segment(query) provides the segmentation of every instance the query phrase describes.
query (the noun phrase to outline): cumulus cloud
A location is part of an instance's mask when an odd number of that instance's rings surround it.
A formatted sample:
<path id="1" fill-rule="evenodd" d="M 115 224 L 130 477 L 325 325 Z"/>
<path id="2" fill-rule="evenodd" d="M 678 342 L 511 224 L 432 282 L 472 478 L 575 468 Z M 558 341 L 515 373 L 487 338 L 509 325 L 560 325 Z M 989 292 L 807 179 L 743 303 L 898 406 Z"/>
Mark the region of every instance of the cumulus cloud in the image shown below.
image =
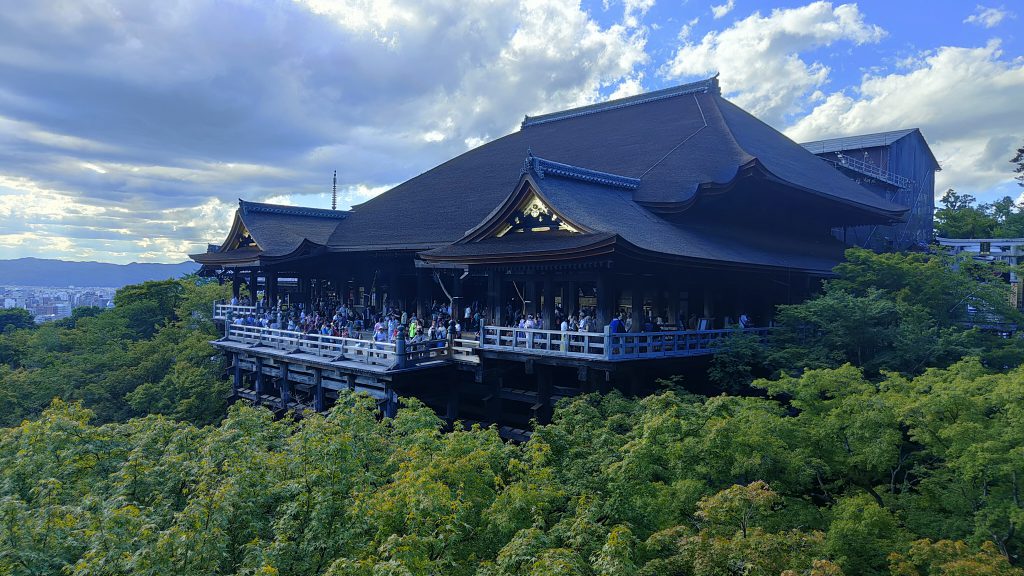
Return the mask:
<path id="1" fill-rule="evenodd" d="M 712 14 L 714 19 L 718 19 L 722 18 L 732 11 L 735 6 L 735 0 L 728 0 L 727 4 L 717 5 L 712 5 L 711 8 Z"/>
<path id="2" fill-rule="evenodd" d="M 699 23 L 699 17 L 695 17 L 683 24 L 679 31 L 677 35 L 677 39 L 681 41 L 685 41 L 689 40 L 693 27 Z"/>
<path id="3" fill-rule="evenodd" d="M 1024 93 L 1024 59 L 1003 59 L 999 41 L 991 41 L 986 46 L 972 48 L 944 47 L 921 55 L 912 69 L 905 72 L 864 76 L 859 86 L 849 92 L 843 91 L 830 94 L 806 116 L 788 128 L 785 132 L 796 141 L 914 127 L 922 129 L 943 169 L 937 176 L 936 190 L 940 192 L 948 187 L 973 193 L 999 188 L 1006 193 L 1017 193 L 1012 185 L 1008 160 L 1024 139 L 1024 117 L 1020 113 L 1020 94 Z"/>
<path id="4" fill-rule="evenodd" d="M 635 27 L 639 25 L 639 21 L 655 4 L 655 0 L 624 0 L 624 12 L 623 23 L 628 27 Z"/>
<path id="5" fill-rule="evenodd" d="M 272 3 L 203 0 L 151 3 L 113 0 L 66 3 L 34 2 L 0 14 L 0 175 L 0 216 L 5 220 L 0 257 L 45 252 L 58 236 L 43 232 L 67 205 L 98 209 L 104 226 L 137 234 L 144 244 L 132 245 L 118 233 L 104 240 L 82 227 L 60 228 L 77 248 L 66 256 L 100 256 L 104 250 L 131 259 L 180 260 L 186 251 L 220 239 L 238 197 L 255 200 L 282 199 L 304 204 L 329 205 L 331 172 L 337 168 L 344 201 L 355 204 L 466 149 L 515 129 L 523 115 L 594 102 L 611 93 L 624 94 L 639 91 L 639 68 L 647 61 L 645 29 L 635 28 L 654 0 L 627 0 L 623 22 L 601 26 L 579 4 L 553 0 L 498 0 L 482 3 L 453 0 L 306 0 Z M 18 232 L 6 223 L 14 218 L 25 223 Z M 33 201 L 35 190 L 49 191 Z"/>
<path id="6" fill-rule="evenodd" d="M 974 13 L 967 17 L 963 22 L 977 25 L 986 28 L 992 28 L 998 25 L 1005 19 L 1015 17 L 1015 15 L 1002 7 L 998 8 L 993 8 L 977 5 Z"/>
<path id="7" fill-rule="evenodd" d="M 833 7 L 830 2 L 818 1 L 802 7 L 774 10 L 766 17 L 757 12 L 721 31 L 708 32 L 698 43 L 686 42 L 675 53 L 673 58 L 661 68 L 661 74 L 668 79 L 703 77 L 719 71 L 722 91 L 739 105 L 771 124 L 781 125 L 787 116 L 799 111 L 805 96 L 827 83 L 830 68 L 819 62 L 808 62 L 802 59 L 800 53 L 841 41 L 859 44 L 878 42 L 886 33 L 881 27 L 866 22 L 856 4 L 845 4 Z"/>

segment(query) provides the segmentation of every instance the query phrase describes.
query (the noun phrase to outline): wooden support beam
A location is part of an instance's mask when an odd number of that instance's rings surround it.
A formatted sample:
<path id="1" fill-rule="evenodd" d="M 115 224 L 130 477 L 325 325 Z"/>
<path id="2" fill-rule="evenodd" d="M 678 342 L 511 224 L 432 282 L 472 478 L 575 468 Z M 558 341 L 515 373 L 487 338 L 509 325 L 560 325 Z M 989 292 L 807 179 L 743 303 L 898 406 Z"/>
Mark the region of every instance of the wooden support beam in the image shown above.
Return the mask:
<path id="1" fill-rule="evenodd" d="M 431 273 L 429 269 L 416 269 L 416 315 L 419 320 L 429 319 L 430 305 L 431 305 L 432 283 Z"/>
<path id="2" fill-rule="evenodd" d="M 551 276 L 545 276 L 543 283 L 543 299 L 542 326 L 544 329 L 555 330 L 559 329 L 555 316 L 555 293 L 554 282 Z"/>
<path id="3" fill-rule="evenodd" d="M 291 401 L 291 392 L 289 378 L 289 371 L 287 363 L 282 363 L 280 369 L 279 385 L 282 404 L 282 408 L 286 408 Z"/>
<path id="4" fill-rule="evenodd" d="M 551 367 L 543 366 L 537 372 L 538 402 L 540 409 L 536 415 L 540 424 L 545 424 L 549 423 L 553 412 L 553 407 L 551 397 L 553 376 Z"/>
<path id="5" fill-rule="evenodd" d="M 255 359 L 255 381 L 256 403 L 258 405 L 260 404 L 262 396 L 264 392 L 264 388 L 263 359 L 258 356 Z"/>
<path id="6" fill-rule="evenodd" d="M 238 354 L 232 354 L 233 376 L 232 387 L 233 395 L 237 395 L 238 390 L 242 388 L 242 372 Z"/>
<path id="7" fill-rule="evenodd" d="M 644 316 L 644 290 L 642 286 L 639 282 L 634 282 L 631 289 L 631 309 L 632 321 L 631 332 L 643 332 Z"/>
<path id="8" fill-rule="evenodd" d="M 314 367 L 313 369 L 314 385 L 314 410 L 317 412 L 325 412 L 324 391 L 322 383 L 322 369 Z"/>
<path id="9" fill-rule="evenodd" d="M 447 391 L 446 396 L 446 404 L 445 419 L 450 426 L 458 417 L 460 398 L 459 391 L 457 386 L 450 386 Z"/>

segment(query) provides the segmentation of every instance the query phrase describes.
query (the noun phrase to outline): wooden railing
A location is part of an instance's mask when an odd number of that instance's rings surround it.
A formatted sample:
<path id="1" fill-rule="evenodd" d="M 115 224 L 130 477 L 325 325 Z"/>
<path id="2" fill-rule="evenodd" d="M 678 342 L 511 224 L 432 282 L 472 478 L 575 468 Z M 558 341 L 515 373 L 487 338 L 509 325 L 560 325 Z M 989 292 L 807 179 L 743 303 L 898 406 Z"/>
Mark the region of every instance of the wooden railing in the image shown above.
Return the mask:
<path id="1" fill-rule="evenodd" d="M 547 330 L 486 326 L 480 333 L 480 348 L 486 350 L 496 350 L 526 352 L 531 354 L 565 356 L 579 358 L 605 359 L 605 349 L 606 335 L 602 333 L 580 332 L 566 332 Z"/>
<path id="2" fill-rule="evenodd" d="M 390 369 L 405 369 L 428 363 L 451 360 L 479 364 L 478 352 L 490 350 L 516 352 L 531 355 L 610 361 L 712 355 L 725 349 L 730 336 L 741 334 L 755 335 L 763 342 L 771 329 L 762 328 L 630 333 L 614 333 L 567 332 L 487 326 L 479 333 L 479 341 L 456 339 L 449 343 L 443 340 L 389 343 L 349 337 L 340 337 L 238 324 L 232 324 L 227 331 L 227 339 L 247 344 L 266 346 L 291 353 L 304 353 L 334 361 L 352 361 Z"/>
<path id="3" fill-rule="evenodd" d="M 214 305 L 213 319 L 218 320 L 227 320 L 229 313 L 233 319 L 236 319 L 251 314 L 255 314 L 257 310 L 257 306 L 247 306 L 218 303 Z"/>
<path id="4" fill-rule="evenodd" d="M 310 354 L 333 361 L 346 360 L 389 368 L 397 364 L 399 360 L 395 344 L 391 343 L 340 337 L 254 326 L 231 324 L 227 334 L 228 340 L 271 347 L 288 352 Z"/>
<path id="5" fill-rule="evenodd" d="M 480 335 L 479 348 L 483 350 L 509 351 L 535 355 L 554 356 L 611 361 L 621 361 L 645 358 L 659 358 L 710 355 L 721 351 L 728 341 L 728 337 L 739 333 L 756 335 L 762 341 L 768 336 L 769 328 L 760 328 L 684 331 L 628 333 L 609 333 L 572 332 L 485 326 Z"/>
<path id="6" fill-rule="evenodd" d="M 458 361 L 468 363 L 478 364 L 481 361 L 476 351 L 479 347 L 479 341 L 468 339 L 461 339 L 457 338 L 452 340 L 451 347 L 451 359 Z"/>

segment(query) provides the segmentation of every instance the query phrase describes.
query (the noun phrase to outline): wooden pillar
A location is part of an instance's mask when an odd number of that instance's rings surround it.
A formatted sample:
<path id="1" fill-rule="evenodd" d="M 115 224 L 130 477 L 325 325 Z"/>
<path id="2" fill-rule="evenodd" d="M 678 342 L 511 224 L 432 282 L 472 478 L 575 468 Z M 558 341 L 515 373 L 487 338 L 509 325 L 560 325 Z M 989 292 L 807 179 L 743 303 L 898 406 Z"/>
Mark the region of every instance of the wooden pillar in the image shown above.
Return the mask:
<path id="1" fill-rule="evenodd" d="M 666 287 L 664 283 L 656 283 L 653 316 L 652 321 L 656 321 L 658 317 L 662 318 L 663 322 L 668 322 L 667 317 L 669 316 L 668 311 L 668 300 L 666 297 L 666 293 L 670 293 L 670 289 Z"/>
<path id="2" fill-rule="evenodd" d="M 502 409 L 502 402 L 501 395 L 503 387 L 503 377 L 499 376 L 494 379 L 491 388 L 490 394 L 484 397 L 485 410 L 490 421 L 496 423 L 500 421 Z"/>
<path id="3" fill-rule="evenodd" d="M 487 274 L 488 289 L 487 296 L 487 308 L 492 316 L 491 321 L 500 326 L 504 325 L 505 321 L 505 304 L 503 296 L 503 278 L 501 272 L 494 270 L 489 270 Z"/>
<path id="4" fill-rule="evenodd" d="M 450 426 L 454 421 L 458 419 L 459 403 L 459 391 L 457 385 L 453 385 L 448 388 L 446 395 L 446 404 L 445 419 Z"/>
<path id="5" fill-rule="evenodd" d="M 570 281 L 562 285 L 562 298 L 564 311 L 568 315 L 575 315 L 578 311 L 578 302 L 579 284 L 575 281 Z"/>
<path id="6" fill-rule="evenodd" d="M 416 271 L 416 315 L 419 320 L 429 317 L 432 290 L 430 272 L 428 269 L 418 268 Z"/>
<path id="7" fill-rule="evenodd" d="M 242 377 L 239 354 L 232 354 L 233 362 L 233 379 L 232 386 L 233 396 L 237 396 L 238 392 L 242 386 Z"/>
<path id="8" fill-rule="evenodd" d="M 314 384 L 314 410 L 319 413 L 325 411 L 323 386 L 322 385 L 322 368 L 313 368 Z"/>
<path id="9" fill-rule="evenodd" d="M 538 391 L 538 401 L 539 409 L 536 414 L 539 423 L 544 424 L 549 423 L 553 412 L 552 399 L 552 379 L 553 381 L 552 367 L 548 366 L 538 366 L 536 372 Z"/>
<path id="10" fill-rule="evenodd" d="M 263 362 L 261 357 L 255 357 L 255 367 L 256 371 L 255 378 L 255 388 L 256 400 L 255 402 L 258 406 L 262 400 L 264 379 L 263 370 Z"/>
<path id="11" fill-rule="evenodd" d="M 400 309 L 404 309 L 401 299 L 400 281 L 399 276 L 395 268 L 391 267 L 388 272 L 387 283 L 387 305 L 397 307 Z"/>
<path id="12" fill-rule="evenodd" d="M 463 281 L 460 277 L 462 273 L 460 270 L 453 270 L 452 288 L 451 292 L 452 300 L 451 304 L 452 308 L 452 317 L 463 323 L 463 313 L 466 306 L 466 300 L 463 296 Z M 463 330 L 468 330 L 470 327 L 466 325 L 462 325 Z"/>
<path id="13" fill-rule="evenodd" d="M 673 277 L 668 280 L 667 292 L 668 296 L 666 303 L 666 311 L 667 317 L 664 321 L 669 324 L 677 324 L 678 317 L 680 312 L 680 290 L 678 282 Z M 677 327 L 677 329 L 685 329 L 685 326 L 681 327 Z"/>
<path id="14" fill-rule="evenodd" d="M 255 305 L 257 301 L 256 299 L 258 290 L 258 270 L 251 270 L 249 274 L 248 288 L 250 294 L 249 296 L 253 305 Z"/>
<path id="15" fill-rule="evenodd" d="M 390 383 L 386 383 L 385 386 L 385 396 L 383 409 L 384 417 L 393 418 L 396 416 L 398 407 L 398 401 L 397 394 L 392 389 Z"/>
<path id="16" fill-rule="evenodd" d="M 280 370 L 279 385 L 282 404 L 282 408 L 286 409 L 291 401 L 291 392 L 289 378 L 289 372 L 287 363 L 282 363 Z"/>
<path id="17" fill-rule="evenodd" d="M 543 281 L 543 310 L 542 314 L 543 320 L 543 324 L 542 328 L 552 330 L 558 329 L 554 313 L 555 309 L 555 295 L 554 282 L 550 275 L 546 275 Z"/>
<path id="18" fill-rule="evenodd" d="M 240 296 L 240 291 L 241 279 L 237 271 L 232 272 L 232 292 L 233 298 L 238 299 Z"/>
<path id="19" fill-rule="evenodd" d="M 313 300 L 313 280 L 307 276 L 299 276 L 299 287 L 302 291 L 301 300 L 304 305 L 305 303 L 305 310 L 309 311 L 309 305 Z"/>
<path id="20" fill-rule="evenodd" d="M 529 278 L 523 284 L 521 288 L 526 305 L 525 306 L 525 313 L 535 315 L 539 312 L 538 300 L 537 283 L 534 278 Z"/>
<path id="21" fill-rule="evenodd" d="M 710 284 L 705 281 L 703 292 L 703 318 L 714 318 L 714 302 L 713 304 L 714 293 Z M 709 325 L 709 329 L 714 327 L 713 325 Z"/>
<path id="22" fill-rule="evenodd" d="M 597 278 L 597 329 L 593 331 L 603 331 L 603 327 L 609 325 L 615 313 L 616 295 L 616 282 L 609 272 L 604 272 Z"/>
<path id="23" fill-rule="evenodd" d="M 644 290 L 639 281 L 634 280 L 632 284 L 631 293 L 632 332 L 642 332 L 644 323 Z"/>
<path id="24" fill-rule="evenodd" d="M 265 284 L 266 282 L 266 299 L 268 309 L 273 309 L 276 307 L 278 295 L 278 280 L 277 273 L 268 271 L 266 274 Z"/>

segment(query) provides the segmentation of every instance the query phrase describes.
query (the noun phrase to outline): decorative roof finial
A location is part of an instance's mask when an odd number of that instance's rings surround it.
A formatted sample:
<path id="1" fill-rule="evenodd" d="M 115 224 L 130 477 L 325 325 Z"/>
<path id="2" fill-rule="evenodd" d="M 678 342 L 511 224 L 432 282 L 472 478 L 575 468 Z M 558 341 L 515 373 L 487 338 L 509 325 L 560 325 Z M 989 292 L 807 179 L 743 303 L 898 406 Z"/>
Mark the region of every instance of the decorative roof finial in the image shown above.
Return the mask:
<path id="1" fill-rule="evenodd" d="M 331 209 L 336 211 L 337 195 L 337 172 L 338 171 L 334 170 L 332 190 L 332 200 Z"/>
<path id="2" fill-rule="evenodd" d="M 534 157 L 532 153 L 532 148 L 528 147 L 526 160 L 525 158 L 524 163 L 520 174 L 525 174 L 529 172 L 531 168 L 533 161 Z"/>

